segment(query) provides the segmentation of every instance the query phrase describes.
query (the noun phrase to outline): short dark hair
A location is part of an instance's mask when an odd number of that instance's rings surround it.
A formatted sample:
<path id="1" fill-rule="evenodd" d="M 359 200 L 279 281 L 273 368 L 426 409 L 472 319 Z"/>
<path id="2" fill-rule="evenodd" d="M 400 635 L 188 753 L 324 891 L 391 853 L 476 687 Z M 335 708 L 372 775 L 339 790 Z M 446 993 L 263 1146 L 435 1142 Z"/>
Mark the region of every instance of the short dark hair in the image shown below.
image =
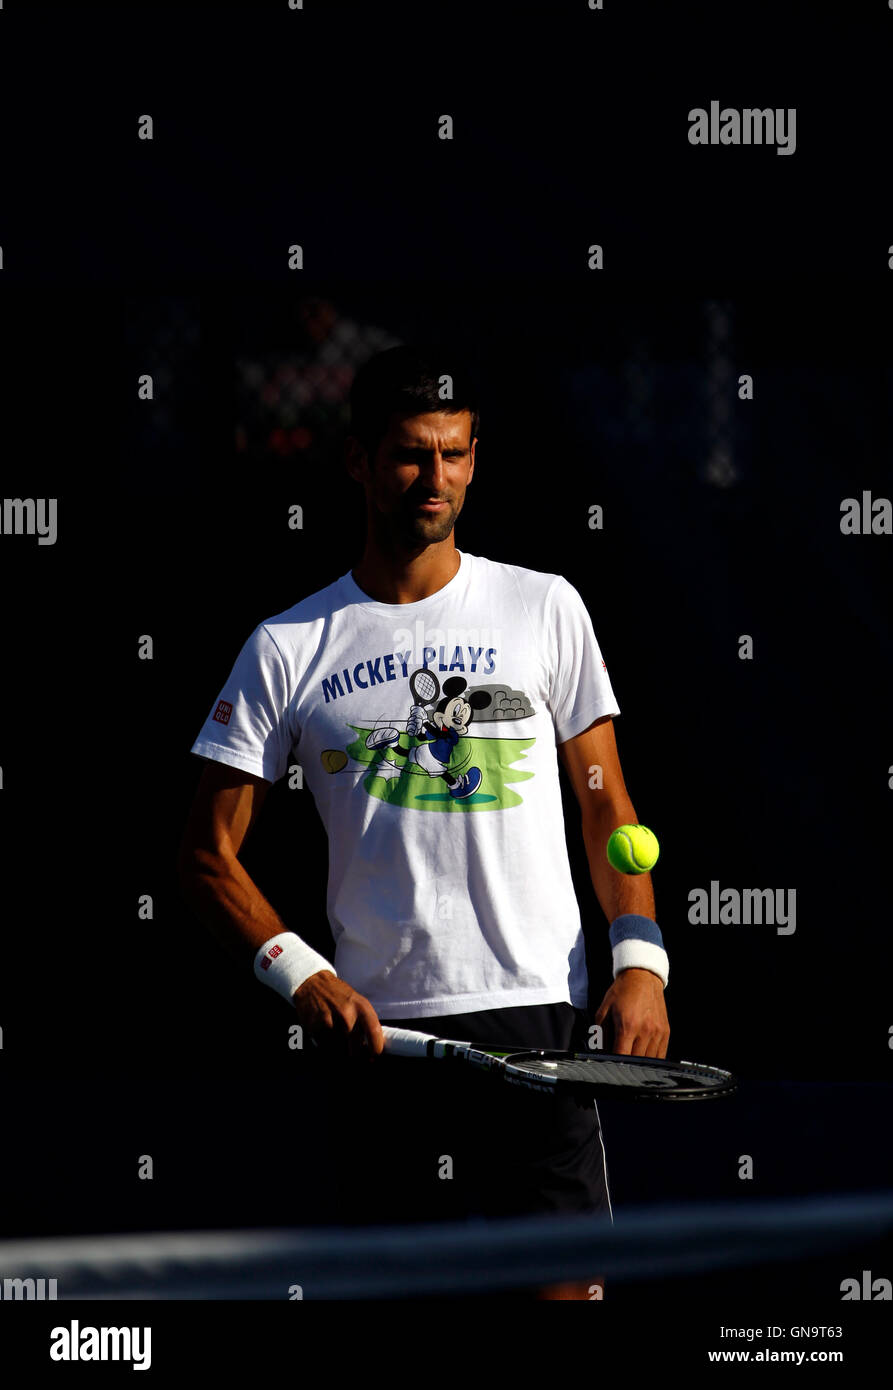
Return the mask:
<path id="1" fill-rule="evenodd" d="M 368 359 L 357 371 L 350 392 L 351 430 L 373 459 L 393 414 L 414 415 L 436 412 L 454 414 L 468 410 L 472 415 L 471 440 L 477 437 L 480 424 L 477 389 L 466 364 L 453 346 L 433 344 L 392 347 Z M 451 377 L 452 395 L 448 401 L 440 395 L 440 379 L 445 376 Z"/>

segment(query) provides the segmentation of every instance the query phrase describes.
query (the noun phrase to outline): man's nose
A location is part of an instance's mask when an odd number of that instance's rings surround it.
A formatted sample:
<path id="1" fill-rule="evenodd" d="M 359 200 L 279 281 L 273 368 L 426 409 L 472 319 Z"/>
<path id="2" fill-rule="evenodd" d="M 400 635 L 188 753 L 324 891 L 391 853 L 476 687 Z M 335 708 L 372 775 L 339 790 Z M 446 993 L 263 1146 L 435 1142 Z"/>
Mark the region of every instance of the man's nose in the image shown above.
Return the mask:
<path id="1" fill-rule="evenodd" d="M 430 487 L 431 491 L 440 495 L 444 484 L 446 466 L 442 455 L 438 452 L 434 452 L 426 460 L 420 471 L 424 482 Z"/>

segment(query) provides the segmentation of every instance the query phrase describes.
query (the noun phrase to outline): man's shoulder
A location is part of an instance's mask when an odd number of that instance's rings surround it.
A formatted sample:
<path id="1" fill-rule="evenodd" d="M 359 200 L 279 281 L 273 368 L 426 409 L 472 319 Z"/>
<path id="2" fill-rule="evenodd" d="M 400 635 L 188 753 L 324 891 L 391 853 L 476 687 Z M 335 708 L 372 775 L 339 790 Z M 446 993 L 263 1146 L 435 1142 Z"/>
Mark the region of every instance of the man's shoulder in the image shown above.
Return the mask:
<path id="1" fill-rule="evenodd" d="M 265 629 L 275 638 L 291 630 L 310 627 L 326 621 L 339 605 L 338 593 L 343 580 L 342 576 L 324 587 L 297 601 L 288 608 L 262 620 L 257 627 Z"/>
<path id="2" fill-rule="evenodd" d="M 540 570 L 512 563 L 496 561 L 485 557 L 475 557 L 476 562 L 481 568 L 481 577 L 485 582 L 498 583 L 521 592 L 524 598 L 533 600 L 541 605 L 549 591 L 556 582 L 565 579 L 562 575 L 549 571 Z"/>

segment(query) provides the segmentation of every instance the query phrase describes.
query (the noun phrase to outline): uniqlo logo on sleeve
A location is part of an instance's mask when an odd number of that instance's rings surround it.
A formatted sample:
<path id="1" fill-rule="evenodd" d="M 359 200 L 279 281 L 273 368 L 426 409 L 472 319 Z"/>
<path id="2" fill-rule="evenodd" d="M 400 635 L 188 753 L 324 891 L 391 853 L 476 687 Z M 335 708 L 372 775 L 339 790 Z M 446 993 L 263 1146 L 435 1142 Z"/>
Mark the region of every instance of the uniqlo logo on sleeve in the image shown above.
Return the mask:
<path id="1" fill-rule="evenodd" d="M 273 960 L 282 954 L 282 946 L 276 945 L 267 952 L 261 964 L 261 969 L 268 970 Z"/>
<path id="2" fill-rule="evenodd" d="M 232 705 L 222 700 L 221 699 L 213 716 L 214 720 L 223 724 L 228 724 L 232 713 Z"/>

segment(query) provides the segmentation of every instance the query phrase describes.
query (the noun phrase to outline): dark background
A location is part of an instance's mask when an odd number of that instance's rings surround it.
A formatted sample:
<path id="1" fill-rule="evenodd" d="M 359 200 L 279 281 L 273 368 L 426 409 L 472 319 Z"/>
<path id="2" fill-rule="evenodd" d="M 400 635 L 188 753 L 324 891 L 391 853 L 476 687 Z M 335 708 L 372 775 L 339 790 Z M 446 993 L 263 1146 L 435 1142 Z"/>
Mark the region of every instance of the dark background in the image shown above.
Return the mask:
<path id="1" fill-rule="evenodd" d="M 3 536 L 2 824 L 4 925 L 0 996 L 6 1117 L 18 1140 L 0 1153 L 8 1233 L 260 1222 L 257 1194 L 272 1171 L 288 1174 L 294 1224 L 333 1219 L 338 1194 L 302 1195 L 324 1089 L 309 1060 L 284 1046 L 290 1010 L 222 955 L 180 902 L 172 864 L 200 766 L 187 751 L 253 626 L 335 579 L 356 562 L 362 541 L 362 496 L 341 469 L 345 395 L 354 367 L 381 344 L 437 335 L 462 341 L 482 383 L 482 423 L 476 476 L 455 534 L 460 550 L 567 576 L 586 599 L 621 708 L 616 737 L 638 817 L 660 836 L 656 905 L 671 959 L 671 1053 L 726 1065 L 742 1076 L 740 1097 L 719 1107 L 603 1111 L 615 1203 L 850 1190 L 890 1185 L 890 537 L 840 534 L 843 498 L 892 495 L 893 353 L 890 334 L 889 65 L 893 14 L 802 5 L 627 5 L 610 13 L 516 5 L 489 27 L 460 4 L 435 21 L 408 7 L 332 5 L 297 16 L 274 6 L 160 8 L 135 36 L 133 15 L 100 6 L 46 8 L 57 43 L 42 45 L 39 12 L 3 14 L 10 42 L 0 57 L 7 196 L 0 220 L 3 497 L 59 497 L 59 543 Z M 325 837 L 307 793 L 276 785 L 245 857 L 250 872 L 290 925 L 325 951 Z M 729 105 L 798 107 L 797 150 L 690 148 L 686 112 L 715 98 Z M 723 887 L 797 889 L 797 930 L 687 924 L 688 893 L 717 879 Z M 591 888 L 572 796 L 565 795 L 568 835 L 598 1001 L 611 980 L 607 927 Z M 155 1155 L 157 1180 L 135 1181 L 136 1154 Z M 154 143 L 135 141 L 136 115 L 155 115 Z M 288 272 L 284 247 L 303 244 L 306 271 Z M 141 371 L 155 376 L 155 402 L 135 400 Z M 605 271 L 585 268 L 590 243 L 605 245 Z M 755 1182 L 737 1180 L 739 1154 L 755 1155 Z M 451 145 L 435 138 L 442 111 L 456 120 Z M 738 374 L 754 376 L 754 401 L 737 400 Z M 153 635 L 154 660 L 136 659 L 138 637 Z M 154 919 L 138 920 L 138 895 L 152 894 Z M 754 661 L 737 659 L 742 633 L 754 637 Z M 587 528 L 592 504 L 604 507 L 604 530 Z M 303 506 L 303 530 L 286 525 L 292 504 Z"/>

